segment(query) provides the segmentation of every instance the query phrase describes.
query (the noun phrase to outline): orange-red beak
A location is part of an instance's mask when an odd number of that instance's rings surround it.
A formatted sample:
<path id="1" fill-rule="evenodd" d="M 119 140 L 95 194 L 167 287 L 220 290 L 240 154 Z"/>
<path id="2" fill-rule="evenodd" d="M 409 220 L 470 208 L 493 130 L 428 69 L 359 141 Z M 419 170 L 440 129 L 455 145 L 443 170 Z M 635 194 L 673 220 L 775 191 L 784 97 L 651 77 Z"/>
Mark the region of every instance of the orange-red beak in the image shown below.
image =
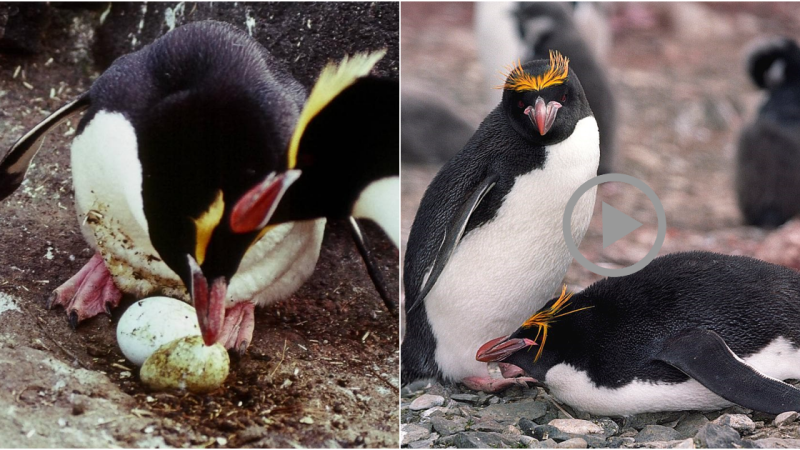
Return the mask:
<path id="1" fill-rule="evenodd" d="M 529 347 L 538 345 L 535 341 L 525 338 L 520 339 L 518 338 L 511 339 L 507 336 L 491 340 L 481 346 L 476 355 L 476 360 L 483 362 L 499 362 L 503 361 L 517 351 Z"/>

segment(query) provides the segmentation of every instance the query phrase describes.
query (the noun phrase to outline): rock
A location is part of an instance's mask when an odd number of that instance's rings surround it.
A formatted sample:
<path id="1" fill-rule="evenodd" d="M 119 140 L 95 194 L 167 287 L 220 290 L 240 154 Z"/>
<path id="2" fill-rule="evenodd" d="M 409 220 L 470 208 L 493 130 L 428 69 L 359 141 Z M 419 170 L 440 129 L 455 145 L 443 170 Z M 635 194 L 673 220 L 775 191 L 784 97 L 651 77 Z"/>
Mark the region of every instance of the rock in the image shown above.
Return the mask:
<path id="1" fill-rule="evenodd" d="M 474 432 L 457 433 L 454 443 L 456 447 L 461 448 L 509 448 L 515 445 L 518 441 L 506 438 L 498 433 Z"/>
<path id="2" fill-rule="evenodd" d="M 712 422 L 713 423 L 719 425 L 723 425 L 731 427 L 742 435 L 752 434 L 755 430 L 755 424 L 751 418 L 743 414 L 724 414 Z"/>
<path id="3" fill-rule="evenodd" d="M 702 427 L 699 431 L 696 437 L 704 447 L 713 448 L 733 448 L 734 446 L 743 447 L 743 441 L 737 432 L 732 427 L 709 423 Z"/>
<path id="4" fill-rule="evenodd" d="M 433 448 L 435 444 L 436 439 L 430 438 L 429 439 L 411 442 L 409 443 L 407 447 L 413 449 L 420 449 Z"/>
<path id="5" fill-rule="evenodd" d="M 607 442 L 609 447 L 614 448 L 620 448 L 624 445 L 630 445 L 634 444 L 635 440 L 633 437 L 622 437 L 615 436 L 608 438 Z"/>
<path id="6" fill-rule="evenodd" d="M 604 429 L 600 426 L 590 421 L 578 419 L 555 419 L 550 421 L 548 425 L 552 426 L 565 433 L 578 434 L 600 434 L 604 433 Z"/>
<path id="7" fill-rule="evenodd" d="M 580 449 L 587 448 L 588 444 L 584 439 L 580 438 L 572 438 L 558 444 L 556 448 L 575 449 Z"/>
<path id="8" fill-rule="evenodd" d="M 600 418 L 593 421 L 603 428 L 603 436 L 606 437 L 613 436 L 619 433 L 620 429 L 618 424 L 610 418 Z"/>
<path id="9" fill-rule="evenodd" d="M 523 435 L 519 437 L 519 442 L 527 448 L 538 448 L 541 446 L 540 445 L 539 441 L 532 437 Z"/>
<path id="10" fill-rule="evenodd" d="M 449 397 L 453 400 L 464 402 L 469 402 L 473 403 L 477 402 L 480 398 L 478 395 L 466 393 L 461 393 L 463 394 L 454 394 Z"/>
<path id="11" fill-rule="evenodd" d="M 476 411 L 476 415 L 485 418 L 493 420 L 502 423 L 516 423 L 522 418 L 533 420 L 543 416 L 546 412 L 547 406 L 543 403 L 531 400 L 527 400 L 516 403 L 500 404 L 490 405 L 482 411 Z"/>
<path id="12" fill-rule="evenodd" d="M 635 436 L 635 442 L 639 443 L 659 441 L 668 441 L 677 440 L 682 437 L 680 433 L 671 428 L 659 425 L 647 425 Z"/>
<path id="13" fill-rule="evenodd" d="M 676 443 L 674 444 L 676 445 L 671 446 L 671 448 L 683 448 L 692 449 L 696 448 L 694 444 L 694 440 L 692 438 L 688 438 L 680 441 L 672 441 Z"/>
<path id="14" fill-rule="evenodd" d="M 757 448 L 800 448 L 800 439 L 791 439 L 769 438 L 760 439 L 753 442 Z"/>
<path id="15" fill-rule="evenodd" d="M 431 433 L 431 429 L 417 424 L 402 424 L 400 431 L 400 435 L 401 445 L 407 445 L 411 442 L 416 441 L 423 440 L 429 437 Z"/>
<path id="16" fill-rule="evenodd" d="M 774 420 L 774 424 L 777 426 L 785 425 L 796 421 L 800 417 L 800 413 L 793 411 L 788 411 L 777 415 Z"/>
<path id="17" fill-rule="evenodd" d="M 467 419 L 456 416 L 451 419 L 447 419 L 443 417 L 433 417 L 430 421 L 434 430 L 441 435 L 445 436 L 461 432 L 466 430 L 467 423 Z"/>
<path id="18" fill-rule="evenodd" d="M 421 411 L 420 416 L 424 418 L 428 418 L 440 416 L 443 416 L 449 412 L 449 408 L 439 406 Z"/>
<path id="19" fill-rule="evenodd" d="M 675 428 L 681 435 L 682 438 L 690 438 L 696 435 L 700 428 L 709 423 L 709 421 L 703 414 L 696 412 L 692 412 L 682 419 Z"/>
<path id="20" fill-rule="evenodd" d="M 523 434 L 522 433 L 518 428 L 513 425 L 508 425 L 504 430 L 503 428 L 502 434 L 509 435 L 517 436 L 521 436 Z"/>
<path id="21" fill-rule="evenodd" d="M 409 409 L 415 411 L 426 410 L 435 407 L 444 405 L 444 397 L 437 395 L 427 394 L 423 394 L 411 402 Z"/>
<path id="22" fill-rule="evenodd" d="M 678 420 L 681 416 L 681 412 L 660 412 L 658 413 L 644 413 L 631 416 L 625 418 L 623 424 L 623 428 L 631 427 L 640 430 L 647 425 L 653 424 L 657 424 L 661 425 Z"/>
<path id="23" fill-rule="evenodd" d="M 557 442 L 565 441 L 573 437 L 569 434 L 564 432 L 553 426 L 549 425 L 536 425 L 532 430 L 530 435 L 540 441 L 549 439 L 553 439 Z"/>
<path id="24" fill-rule="evenodd" d="M 508 427 L 501 424 L 494 420 L 487 418 L 481 418 L 473 424 L 470 428 L 475 431 L 494 432 L 503 433 L 506 429 Z"/>
<path id="25" fill-rule="evenodd" d="M 557 443 L 552 439 L 546 439 L 546 440 L 539 442 L 540 449 L 541 448 L 557 448 Z"/>

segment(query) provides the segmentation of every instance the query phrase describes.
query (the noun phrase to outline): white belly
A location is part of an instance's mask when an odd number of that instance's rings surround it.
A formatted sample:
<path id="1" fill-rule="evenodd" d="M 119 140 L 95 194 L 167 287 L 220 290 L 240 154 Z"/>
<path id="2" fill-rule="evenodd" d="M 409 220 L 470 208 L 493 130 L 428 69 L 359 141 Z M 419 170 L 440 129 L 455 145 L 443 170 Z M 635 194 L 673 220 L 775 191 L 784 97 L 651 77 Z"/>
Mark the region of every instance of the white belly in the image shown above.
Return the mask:
<path id="1" fill-rule="evenodd" d="M 121 113 L 98 112 L 72 144 L 71 159 L 75 196 L 75 204 L 83 235 L 94 250 L 100 252 L 119 289 L 140 298 L 157 293 L 189 301 L 188 293 L 180 279 L 161 259 L 150 240 L 141 197 L 142 172 L 138 156 L 135 131 Z M 311 275 L 318 257 L 325 223 L 324 218 L 320 220 L 282 224 L 269 231 L 245 254 L 239 270 L 232 279 L 228 289 L 228 304 L 249 299 L 262 304 L 288 297 Z"/>
<path id="2" fill-rule="evenodd" d="M 599 157 L 598 127 L 593 116 L 580 121 L 570 139 L 549 148 L 544 168 L 518 177 L 494 219 L 469 233 L 461 242 L 425 300 L 427 314 L 437 341 L 435 356 L 444 376 L 456 380 L 469 376 L 488 376 L 487 365 L 474 359 L 478 348 L 488 340 L 511 333 L 551 298 L 562 280 L 572 259 L 564 241 L 562 223 L 566 203 L 579 186 L 596 175 Z M 588 227 L 594 205 L 596 189 L 592 188 L 578 203 L 572 215 L 573 238 L 579 244 Z"/>
<path id="3" fill-rule="evenodd" d="M 637 380 L 623 387 L 615 389 L 595 386 L 584 371 L 579 371 L 568 364 L 557 364 L 546 373 L 544 381 L 553 396 L 565 403 L 578 409 L 597 415 L 625 416 L 647 412 L 693 410 L 717 410 L 733 404 L 715 394 L 693 379 L 680 383 L 655 383 Z M 800 349 L 796 348 L 785 338 L 779 337 L 760 352 L 742 359 L 748 364 L 763 374 L 778 380 L 793 379 L 800 379 Z"/>

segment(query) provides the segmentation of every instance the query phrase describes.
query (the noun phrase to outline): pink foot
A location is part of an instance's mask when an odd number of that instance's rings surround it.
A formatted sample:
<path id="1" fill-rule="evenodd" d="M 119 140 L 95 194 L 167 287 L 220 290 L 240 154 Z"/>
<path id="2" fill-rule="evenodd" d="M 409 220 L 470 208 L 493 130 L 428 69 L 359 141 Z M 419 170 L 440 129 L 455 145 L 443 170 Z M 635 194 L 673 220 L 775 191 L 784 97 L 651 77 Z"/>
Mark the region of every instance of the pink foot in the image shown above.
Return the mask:
<path id="1" fill-rule="evenodd" d="M 79 272 L 53 291 L 46 304 L 47 310 L 57 305 L 64 307 L 67 313 L 70 324 L 74 329 L 82 321 L 102 313 L 110 314 L 110 310 L 118 305 L 122 296 L 121 291 L 114 285 L 112 277 L 106 267 L 102 258 L 99 253 L 93 256 Z"/>
<path id="2" fill-rule="evenodd" d="M 522 386 L 527 388 L 529 383 L 536 383 L 535 379 L 528 377 L 504 378 L 478 377 L 466 377 L 461 382 L 470 389 L 490 393 L 498 393 L 512 386 Z"/>
<path id="3" fill-rule="evenodd" d="M 254 312 L 255 304 L 249 301 L 242 301 L 227 309 L 226 309 L 223 327 L 218 341 L 228 349 L 233 349 L 242 356 L 251 343 L 254 327 Z"/>

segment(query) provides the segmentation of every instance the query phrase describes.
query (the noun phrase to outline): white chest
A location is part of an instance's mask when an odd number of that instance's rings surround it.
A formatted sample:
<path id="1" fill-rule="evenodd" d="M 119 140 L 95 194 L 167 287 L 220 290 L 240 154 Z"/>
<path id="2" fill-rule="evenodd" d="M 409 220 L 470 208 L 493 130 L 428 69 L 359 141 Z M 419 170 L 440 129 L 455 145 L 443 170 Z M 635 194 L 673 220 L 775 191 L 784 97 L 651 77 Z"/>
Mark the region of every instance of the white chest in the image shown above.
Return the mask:
<path id="1" fill-rule="evenodd" d="M 637 379 L 624 387 L 613 389 L 596 386 L 589 378 L 585 372 L 577 370 L 569 364 L 557 364 L 546 373 L 544 382 L 557 399 L 578 409 L 597 415 L 625 416 L 647 412 L 693 410 L 714 410 L 730 406 L 732 403 L 715 394 L 693 379 L 680 383 L 654 383 Z M 800 349 L 796 348 L 785 338 L 779 337 L 759 352 L 742 360 L 765 375 L 780 380 L 800 378 Z"/>
<path id="2" fill-rule="evenodd" d="M 470 232 L 461 242 L 425 300 L 428 317 L 437 340 L 436 359 L 444 375 L 453 379 L 460 379 L 467 376 L 486 376 L 486 364 L 475 361 L 475 354 L 480 345 L 491 339 L 511 332 L 552 297 L 564 276 L 572 258 L 566 247 L 562 229 L 562 219 L 567 201 L 579 186 L 596 175 L 599 158 L 599 141 L 596 122 L 592 116 L 579 122 L 572 136 L 566 141 L 549 147 L 546 162 L 543 168 L 518 177 L 493 220 Z M 595 199 L 595 188 L 581 198 L 573 213 L 572 221 L 573 237 L 578 244 L 588 227 Z"/>

